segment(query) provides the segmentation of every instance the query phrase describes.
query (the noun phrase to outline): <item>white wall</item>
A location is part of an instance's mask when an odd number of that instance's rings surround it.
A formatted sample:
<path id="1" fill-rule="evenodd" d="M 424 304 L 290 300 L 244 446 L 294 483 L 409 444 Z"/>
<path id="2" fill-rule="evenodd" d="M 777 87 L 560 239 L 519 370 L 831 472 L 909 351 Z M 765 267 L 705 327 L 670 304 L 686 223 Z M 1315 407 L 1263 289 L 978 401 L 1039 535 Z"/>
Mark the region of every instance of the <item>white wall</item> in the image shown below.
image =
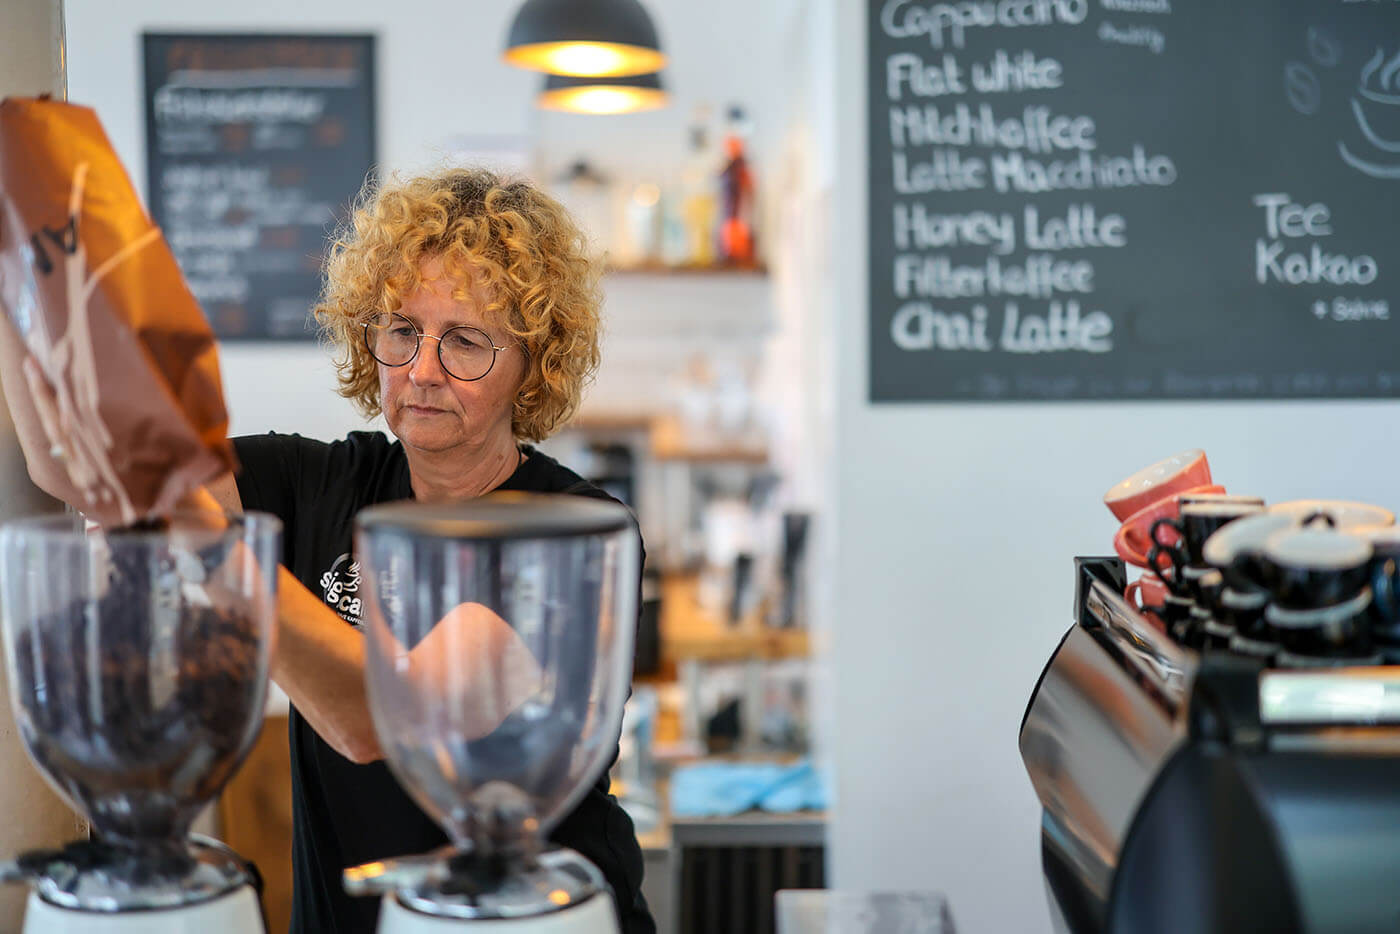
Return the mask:
<path id="1" fill-rule="evenodd" d="M 867 400 L 866 201 L 864 5 L 850 0 L 823 0 L 820 15 L 835 15 L 837 111 L 834 236 L 839 398 L 835 461 L 838 513 L 833 560 L 835 689 L 831 740 L 838 799 L 831 840 L 835 883 L 842 887 L 931 888 L 947 892 L 960 932 L 1033 932 L 1050 930 L 1039 869 L 1038 806 L 1016 750 L 1020 718 L 1042 666 L 1071 622 L 1073 556 L 1110 553 L 1115 523 L 1099 501 L 1105 488 L 1134 469 L 1185 447 L 1206 449 L 1217 477 L 1232 492 L 1261 494 L 1272 500 L 1323 494 L 1400 506 L 1395 464 L 1400 458 L 1400 411 L 1394 403 L 1067 404 L 1055 405 L 870 405 Z"/>

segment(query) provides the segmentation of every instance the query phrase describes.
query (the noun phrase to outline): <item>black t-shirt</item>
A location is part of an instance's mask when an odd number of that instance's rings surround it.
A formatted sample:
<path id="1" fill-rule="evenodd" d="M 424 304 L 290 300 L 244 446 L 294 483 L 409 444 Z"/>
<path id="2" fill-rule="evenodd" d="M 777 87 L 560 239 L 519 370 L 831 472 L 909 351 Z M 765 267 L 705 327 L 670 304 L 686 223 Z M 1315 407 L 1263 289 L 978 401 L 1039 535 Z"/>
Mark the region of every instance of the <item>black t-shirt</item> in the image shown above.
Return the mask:
<path id="1" fill-rule="evenodd" d="M 426 852 L 448 843 L 446 835 L 402 790 L 383 761 L 359 766 L 337 753 L 293 708 L 290 721 L 294 826 L 294 901 L 291 929 L 294 934 L 371 934 L 376 928 L 380 899 L 348 897 L 341 884 L 342 869 L 378 859 Z M 407 461 L 401 444 L 377 432 L 352 432 L 345 440 L 328 444 L 292 435 L 267 434 L 233 439 L 241 470 L 236 477 L 243 508 L 276 514 L 284 523 L 282 563 L 312 592 L 322 597 L 348 623 L 357 627 L 362 614 L 359 571 L 352 552 L 353 518 L 369 505 L 413 498 Z M 655 927 L 640 890 L 643 864 L 632 821 L 610 793 L 607 771 L 549 836 L 553 842 L 575 849 L 599 867 L 612 888 L 622 928 L 626 934 L 654 934 Z M 538 492 L 567 492 L 601 498 L 611 497 L 546 455 L 527 447 L 527 458 L 499 489 Z"/>

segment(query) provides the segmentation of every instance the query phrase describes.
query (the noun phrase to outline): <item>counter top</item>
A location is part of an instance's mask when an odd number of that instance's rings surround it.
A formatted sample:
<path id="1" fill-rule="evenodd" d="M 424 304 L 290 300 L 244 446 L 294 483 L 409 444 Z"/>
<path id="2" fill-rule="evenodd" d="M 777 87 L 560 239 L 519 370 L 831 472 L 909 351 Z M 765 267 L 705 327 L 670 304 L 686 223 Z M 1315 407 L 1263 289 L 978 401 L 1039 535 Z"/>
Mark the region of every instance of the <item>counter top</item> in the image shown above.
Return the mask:
<path id="1" fill-rule="evenodd" d="M 825 811 L 803 811 L 780 813 L 752 810 L 729 816 L 675 818 L 670 815 L 667 781 L 660 781 L 656 788 L 659 822 L 652 828 L 636 835 L 643 851 L 668 851 L 673 848 L 693 845 L 712 846 L 771 845 L 822 845 L 825 840 L 827 816 Z M 628 807 L 624 788 L 620 783 L 613 789 Z"/>

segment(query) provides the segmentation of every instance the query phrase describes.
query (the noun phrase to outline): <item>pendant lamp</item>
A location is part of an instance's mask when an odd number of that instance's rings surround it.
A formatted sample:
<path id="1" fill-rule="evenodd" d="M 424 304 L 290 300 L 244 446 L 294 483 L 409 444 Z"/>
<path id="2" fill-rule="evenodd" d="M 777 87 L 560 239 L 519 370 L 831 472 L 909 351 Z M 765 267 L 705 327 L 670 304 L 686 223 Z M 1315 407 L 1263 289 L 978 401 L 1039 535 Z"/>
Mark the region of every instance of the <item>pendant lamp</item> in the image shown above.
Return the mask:
<path id="1" fill-rule="evenodd" d="M 591 114 L 619 114 L 662 108 L 668 103 L 668 97 L 661 83 L 659 73 L 622 77 L 576 77 L 550 74 L 546 77 L 544 87 L 537 100 L 538 106 L 545 109 Z"/>
<path id="2" fill-rule="evenodd" d="M 587 76 L 629 76 L 655 72 L 665 65 L 667 58 L 661 51 L 656 30 L 651 18 L 638 0 L 525 0 L 511 24 L 503 57 L 507 63 L 531 70 L 564 75 Z"/>

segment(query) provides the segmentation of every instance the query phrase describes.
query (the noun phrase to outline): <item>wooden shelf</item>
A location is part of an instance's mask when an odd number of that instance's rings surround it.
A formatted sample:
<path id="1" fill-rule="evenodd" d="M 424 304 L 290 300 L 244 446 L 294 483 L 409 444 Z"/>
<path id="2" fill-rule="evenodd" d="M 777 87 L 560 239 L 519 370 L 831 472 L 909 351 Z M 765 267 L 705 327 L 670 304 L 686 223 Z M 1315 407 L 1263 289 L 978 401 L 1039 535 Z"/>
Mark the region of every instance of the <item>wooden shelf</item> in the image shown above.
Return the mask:
<path id="1" fill-rule="evenodd" d="M 597 411 L 580 411 L 564 428 L 569 429 L 600 431 L 649 431 L 653 423 L 658 416 L 652 413 L 637 411 Z"/>
<path id="2" fill-rule="evenodd" d="M 752 612 L 733 625 L 706 612 L 697 601 L 697 579 L 693 575 L 678 574 L 663 576 L 660 630 L 663 657 L 670 660 L 736 661 L 754 659 L 779 659 L 809 656 L 809 633 L 804 629 L 773 629 L 762 624 L 759 611 Z"/>
<path id="3" fill-rule="evenodd" d="M 682 420 L 673 415 L 633 411 L 608 411 L 598 410 L 581 412 L 564 427 L 573 430 L 605 433 L 646 432 L 648 436 L 648 452 L 652 458 L 661 461 L 684 461 L 702 463 L 735 463 L 761 465 L 769 463 L 770 453 L 765 443 L 724 438 L 707 439 L 687 429 Z"/>
<path id="4" fill-rule="evenodd" d="M 681 420 L 670 415 L 658 417 L 652 422 L 650 436 L 650 454 L 658 460 L 685 461 L 711 463 L 733 463 L 766 464 L 769 460 L 769 452 L 766 445 L 725 440 L 714 443 L 698 441 L 687 432 Z"/>

